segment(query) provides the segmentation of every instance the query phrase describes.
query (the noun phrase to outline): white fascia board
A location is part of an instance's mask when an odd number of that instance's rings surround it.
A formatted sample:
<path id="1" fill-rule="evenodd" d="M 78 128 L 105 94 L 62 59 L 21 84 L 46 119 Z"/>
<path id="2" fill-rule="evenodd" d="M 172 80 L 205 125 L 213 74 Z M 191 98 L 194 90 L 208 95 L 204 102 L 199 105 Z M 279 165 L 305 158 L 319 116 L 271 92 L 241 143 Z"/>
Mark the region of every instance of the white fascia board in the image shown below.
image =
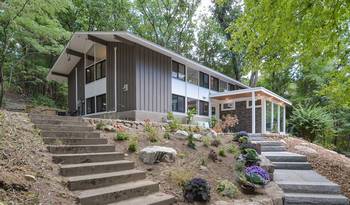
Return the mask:
<path id="1" fill-rule="evenodd" d="M 221 93 L 213 94 L 210 95 L 210 98 L 221 97 L 233 95 L 242 94 L 252 92 L 256 92 L 260 91 L 265 93 L 289 105 L 292 105 L 292 103 L 288 100 L 280 96 L 265 88 L 261 87 L 254 87 L 256 88 L 239 89 L 241 90 L 230 91 Z"/>

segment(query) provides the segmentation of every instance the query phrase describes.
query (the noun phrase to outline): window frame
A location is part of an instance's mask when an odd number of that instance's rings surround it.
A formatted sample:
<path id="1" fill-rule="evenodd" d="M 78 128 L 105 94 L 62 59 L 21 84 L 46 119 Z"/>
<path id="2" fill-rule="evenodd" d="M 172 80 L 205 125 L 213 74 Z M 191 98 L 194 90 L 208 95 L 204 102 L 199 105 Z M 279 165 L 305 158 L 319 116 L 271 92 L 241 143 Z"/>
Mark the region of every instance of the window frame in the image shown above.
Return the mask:
<path id="1" fill-rule="evenodd" d="M 221 109 L 222 111 L 226 111 L 235 110 L 236 106 L 236 101 L 229 101 L 231 102 L 222 103 L 221 105 Z M 224 105 L 228 105 L 226 104 L 234 105 L 228 108 L 225 108 Z"/>
<path id="2" fill-rule="evenodd" d="M 203 88 L 209 89 L 210 85 L 210 78 L 209 74 L 205 73 L 200 71 L 199 74 L 199 86 Z M 204 79 L 205 75 L 207 77 L 207 81 L 206 83 Z"/>
<path id="3" fill-rule="evenodd" d="M 185 96 L 178 95 L 176 94 L 172 94 L 172 112 L 185 113 L 186 113 L 186 102 L 187 104 Z M 179 109 L 180 105 L 179 104 L 179 98 L 182 98 L 184 103 L 183 104 L 183 111 Z M 174 110 L 174 97 L 176 97 L 176 110 Z"/>
<path id="4" fill-rule="evenodd" d="M 175 61 L 172 61 L 172 78 L 174 78 L 182 81 L 186 81 L 186 67 L 185 65 Z M 183 73 L 181 72 L 180 71 L 180 67 L 184 68 L 183 69 Z M 182 77 L 180 77 L 180 73 L 183 74 L 183 80 Z"/>
<path id="5" fill-rule="evenodd" d="M 199 80 L 200 82 L 199 77 L 199 73 L 200 71 L 187 67 L 187 82 L 191 84 L 199 86 L 197 85 L 199 85 Z M 197 74 L 192 77 L 196 76 L 196 82 L 195 84 L 192 80 L 193 78 L 191 77 L 193 76 L 188 73 L 193 72 L 194 75 L 194 73 Z"/>
<path id="6" fill-rule="evenodd" d="M 92 114 L 96 113 L 96 111 L 95 106 L 96 108 L 95 96 L 88 98 L 86 98 L 86 114 Z M 91 103 L 93 103 L 93 106 L 89 108 L 92 108 L 90 113 L 89 110 L 90 109 L 88 109 Z M 92 100 L 92 102 L 89 102 L 89 100 Z"/>
<path id="7" fill-rule="evenodd" d="M 209 116 L 209 102 L 205 101 L 199 100 L 199 110 L 198 115 L 203 116 Z M 204 108 L 205 107 L 201 107 L 205 104 L 207 105 L 207 111 L 205 115 Z"/>
<path id="8" fill-rule="evenodd" d="M 219 81 L 219 92 L 224 92 L 228 91 L 228 83 L 226 81 L 220 80 Z M 222 91 L 222 86 L 220 85 L 222 85 L 225 84 L 226 85 L 224 89 Z"/>
<path id="9" fill-rule="evenodd" d="M 228 91 L 232 91 L 236 90 L 236 86 L 234 84 L 228 83 Z M 232 88 L 234 89 L 231 89 Z"/>
<path id="10" fill-rule="evenodd" d="M 210 90 L 219 92 L 219 79 L 213 76 L 210 76 Z M 215 83 L 217 88 L 215 90 L 214 84 L 215 86 Z"/>
<path id="11" fill-rule="evenodd" d="M 102 59 L 104 60 L 101 60 L 95 63 L 95 80 L 97 80 L 102 79 L 106 77 L 106 70 L 107 68 L 106 63 L 106 59 Z M 97 74 L 99 68 L 101 70 L 101 74 L 100 78 Z M 98 69 L 99 64 L 100 66 Z"/>
<path id="12" fill-rule="evenodd" d="M 254 101 L 258 102 L 256 101 L 260 101 L 260 103 L 258 106 L 256 102 L 255 108 L 256 107 L 257 108 L 261 108 L 262 106 L 262 100 L 261 99 L 257 99 Z M 247 108 L 252 108 L 252 105 L 248 105 L 253 101 L 251 100 L 247 100 L 246 103 L 246 108 L 249 109 Z"/>
<path id="13" fill-rule="evenodd" d="M 92 65 L 91 65 L 85 69 L 85 84 L 88 84 L 95 81 L 95 67 L 93 63 Z M 91 77 L 88 78 L 88 73 L 91 73 L 90 74 L 89 76 Z M 89 70 L 89 72 L 87 71 Z"/>
<path id="14" fill-rule="evenodd" d="M 188 103 L 191 101 L 194 101 L 195 103 L 195 109 L 197 114 L 199 110 L 199 100 L 194 98 L 191 98 L 187 97 L 187 103 L 186 101 L 187 105 L 187 113 L 189 111 L 189 107 L 190 108 Z"/>
<path id="15" fill-rule="evenodd" d="M 95 101 L 96 107 L 96 113 L 105 112 L 107 111 L 107 107 L 106 96 L 106 92 L 105 94 L 97 95 L 95 100 L 96 102 Z M 100 110 L 99 107 L 98 99 L 100 98 L 102 98 L 102 102 L 100 103 L 102 103 L 102 107 L 103 107 L 105 108 Z M 105 106 L 103 106 L 103 97 L 104 99 Z"/>

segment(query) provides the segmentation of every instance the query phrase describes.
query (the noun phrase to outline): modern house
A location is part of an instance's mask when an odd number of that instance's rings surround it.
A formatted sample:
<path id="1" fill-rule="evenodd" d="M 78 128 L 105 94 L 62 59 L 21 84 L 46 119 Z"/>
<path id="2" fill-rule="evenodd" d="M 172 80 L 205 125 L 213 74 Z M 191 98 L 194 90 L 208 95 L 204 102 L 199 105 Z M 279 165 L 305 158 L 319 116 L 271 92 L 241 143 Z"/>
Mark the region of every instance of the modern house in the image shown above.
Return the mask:
<path id="1" fill-rule="evenodd" d="M 106 118 L 115 118 L 135 120 L 142 120 L 149 119 L 159 121 L 166 117 L 167 112 L 173 112 L 175 116 L 181 119 L 185 120 L 187 110 L 194 108 L 198 111 L 194 120 L 198 123 L 207 123 L 213 115 L 220 119 L 223 115 L 232 114 L 238 115 L 239 123 L 236 127 L 237 130 L 245 130 L 252 133 L 279 132 L 285 133 L 285 121 L 286 105 L 292 105 L 289 101 L 264 88 L 251 88 L 225 75 L 182 56 L 156 44 L 126 32 L 76 32 L 72 37 L 48 74 L 48 79 L 60 82 L 68 81 L 68 102 L 69 112 L 73 115 Z"/>

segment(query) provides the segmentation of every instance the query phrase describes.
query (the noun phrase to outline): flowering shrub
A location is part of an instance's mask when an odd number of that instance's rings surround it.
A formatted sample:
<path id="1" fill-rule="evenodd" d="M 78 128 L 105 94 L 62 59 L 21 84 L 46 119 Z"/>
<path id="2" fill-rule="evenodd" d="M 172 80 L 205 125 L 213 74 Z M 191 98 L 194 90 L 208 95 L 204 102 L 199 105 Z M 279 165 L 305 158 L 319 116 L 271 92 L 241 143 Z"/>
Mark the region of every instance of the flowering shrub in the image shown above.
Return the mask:
<path id="1" fill-rule="evenodd" d="M 185 200 L 189 202 L 199 201 L 206 202 L 210 200 L 210 186 L 207 181 L 201 178 L 193 178 L 193 179 L 185 183 L 185 184 L 183 187 L 183 192 Z"/>
<path id="2" fill-rule="evenodd" d="M 270 180 L 269 174 L 263 169 L 261 167 L 257 166 L 250 166 L 245 169 L 245 175 L 248 181 L 254 184 L 259 185 L 263 185 L 267 184 Z"/>
<path id="3" fill-rule="evenodd" d="M 227 180 L 222 180 L 224 181 L 220 181 L 217 187 L 217 191 L 223 196 L 226 196 L 230 198 L 234 198 L 238 193 L 238 190 L 236 186 L 231 182 Z"/>

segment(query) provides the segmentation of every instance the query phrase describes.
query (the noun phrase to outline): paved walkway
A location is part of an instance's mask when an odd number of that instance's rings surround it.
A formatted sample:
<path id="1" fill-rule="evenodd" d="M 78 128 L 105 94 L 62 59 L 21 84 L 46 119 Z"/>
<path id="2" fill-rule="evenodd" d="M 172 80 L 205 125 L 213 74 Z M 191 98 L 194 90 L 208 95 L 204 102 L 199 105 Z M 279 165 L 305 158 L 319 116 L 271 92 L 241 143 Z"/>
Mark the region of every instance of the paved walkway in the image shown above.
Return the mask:
<path id="1" fill-rule="evenodd" d="M 272 141 L 258 135 L 249 137 L 252 142 L 261 144 L 262 155 L 269 159 L 275 165 L 274 180 L 284 192 L 284 205 L 349 205 L 349 200 L 344 196 L 343 196 L 339 186 L 312 170 L 311 166 L 307 161 L 306 156 L 290 152 L 288 152 L 284 145 L 278 141 Z"/>

